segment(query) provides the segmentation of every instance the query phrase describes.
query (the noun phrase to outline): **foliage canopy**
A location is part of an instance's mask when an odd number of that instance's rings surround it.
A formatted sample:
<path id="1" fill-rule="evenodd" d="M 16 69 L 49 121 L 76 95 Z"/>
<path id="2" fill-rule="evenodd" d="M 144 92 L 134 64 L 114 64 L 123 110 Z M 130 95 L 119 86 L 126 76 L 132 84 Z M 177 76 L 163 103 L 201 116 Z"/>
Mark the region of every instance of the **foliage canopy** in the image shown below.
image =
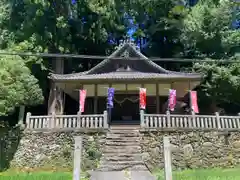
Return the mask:
<path id="1" fill-rule="evenodd" d="M 6 115 L 9 113 L 14 111 L 15 107 L 17 107 L 21 105 L 36 105 L 40 103 L 42 103 L 43 99 L 42 92 L 38 84 L 38 80 L 32 75 L 30 70 L 25 64 L 21 57 L 17 56 L 0 56 L 0 111 L 0 115 Z"/>
<path id="2" fill-rule="evenodd" d="M 240 31 L 232 26 L 233 22 L 240 21 L 239 7 L 230 0 L 201 0 L 193 7 L 188 6 L 188 1 L 182 0 L 178 1 L 174 0 L 133 0 L 129 1 L 111 0 L 81 0 L 72 2 L 71 0 L 26 0 L 22 1 L 10 0 L 1 0 L 0 5 L 0 48 L 7 51 L 63 53 L 72 53 L 96 55 L 109 55 L 122 38 L 127 37 L 127 32 L 132 29 L 134 38 L 141 46 L 142 52 L 150 56 L 156 56 L 168 58 L 174 57 L 203 58 L 212 58 L 216 59 L 217 64 L 202 64 L 201 60 L 193 67 L 205 75 L 201 86 L 204 97 L 212 98 L 219 104 L 235 104 L 237 108 L 240 101 L 238 97 L 240 86 L 238 76 L 240 66 L 236 64 L 228 65 L 219 65 L 217 59 L 228 59 L 235 54 L 240 52 Z M 47 98 L 48 86 L 47 75 L 49 71 L 54 71 L 54 63 L 56 59 L 50 58 L 1 56 L 0 103 L 0 115 L 13 111 L 19 104 L 37 104 L 43 101 L 42 92 Z M 69 59 L 65 63 L 65 68 L 68 73 L 86 70 L 100 62 L 91 60 L 78 61 Z M 158 63 L 171 70 L 180 70 L 183 65 L 192 68 L 192 63 Z"/>

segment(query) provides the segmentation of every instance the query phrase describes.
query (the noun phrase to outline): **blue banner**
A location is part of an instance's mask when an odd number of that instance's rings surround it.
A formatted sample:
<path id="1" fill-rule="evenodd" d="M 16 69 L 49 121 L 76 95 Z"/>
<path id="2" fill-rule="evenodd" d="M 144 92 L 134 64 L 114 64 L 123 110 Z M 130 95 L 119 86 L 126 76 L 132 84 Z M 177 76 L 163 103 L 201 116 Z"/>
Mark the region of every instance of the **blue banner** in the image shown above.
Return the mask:
<path id="1" fill-rule="evenodd" d="M 108 88 L 108 92 L 107 103 L 107 108 L 113 108 L 113 104 L 115 103 L 113 103 L 114 95 L 114 88 Z"/>

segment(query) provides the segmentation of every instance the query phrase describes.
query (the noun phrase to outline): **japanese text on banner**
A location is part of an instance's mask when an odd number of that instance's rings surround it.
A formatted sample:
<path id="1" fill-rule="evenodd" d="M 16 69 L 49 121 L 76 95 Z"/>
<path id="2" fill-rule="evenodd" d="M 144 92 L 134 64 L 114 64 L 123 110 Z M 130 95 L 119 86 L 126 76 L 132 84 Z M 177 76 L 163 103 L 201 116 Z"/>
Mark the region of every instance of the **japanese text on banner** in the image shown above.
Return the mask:
<path id="1" fill-rule="evenodd" d="M 140 109 L 146 109 L 146 88 L 140 88 L 139 94 L 139 98 L 140 100 L 139 101 L 140 105 Z"/>
<path id="2" fill-rule="evenodd" d="M 168 109 L 171 111 L 174 111 L 174 109 L 176 105 L 176 90 L 172 89 L 170 89 L 169 92 Z"/>
<path id="3" fill-rule="evenodd" d="M 80 97 L 79 102 L 79 110 L 81 113 L 84 112 L 85 101 L 86 97 L 86 92 L 87 94 L 86 90 L 80 90 L 79 93 L 79 99 Z"/>
<path id="4" fill-rule="evenodd" d="M 191 106 L 193 112 L 198 113 L 199 113 L 199 110 L 197 100 L 197 92 L 195 91 L 190 91 Z"/>
<path id="5" fill-rule="evenodd" d="M 108 88 L 108 92 L 107 103 L 107 108 L 113 108 L 114 104 L 113 102 L 114 96 L 114 88 Z"/>

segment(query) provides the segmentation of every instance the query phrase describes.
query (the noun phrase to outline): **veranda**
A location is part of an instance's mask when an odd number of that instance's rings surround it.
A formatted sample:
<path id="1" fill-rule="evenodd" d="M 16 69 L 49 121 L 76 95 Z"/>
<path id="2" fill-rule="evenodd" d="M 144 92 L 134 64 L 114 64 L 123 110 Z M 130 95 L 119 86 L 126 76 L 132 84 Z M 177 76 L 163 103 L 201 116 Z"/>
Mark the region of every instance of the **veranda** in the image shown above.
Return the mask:
<path id="1" fill-rule="evenodd" d="M 200 74 L 169 71 L 156 64 L 143 55 L 133 43 L 126 41 L 118 47 L 119 48 L 106 59 L 88 71 L 78 73 L 66 74 L 62 74 L 59 70 L 58 74 L 50 74 L 49 77 L 52 83 L 49 99 L 48 115 L 38 116 L 31 115 L 31 113 L 27 113 L 25 124 L 26 130 L 43 131 L 55 130 L 58 131 L 74 130 L 79 131 L 102 131 L 107 130 L 110 126 L 115 124 L 122 125 L 129 125 L 134 124 L 143 130 L 165 130 L 169 131 L 184 130 L 201 130 L 240 131 L 240 116 L 221 116 L 217 113 L 214 115 L 201 115 L 186 113 L 185 109 L 186 105 L 185 101 L 187 90 L 191 90 L 197 87 L 203 77 Z M 74 115 L 65 115 L 64 110 L 63 95 L 67 94 L 73 99 L 79 101 L 79 89 L 87 89 L 87 96 L 84 114 L 80 114 L 76 111 Z M 171 115 L 166 108 L 167 98 L 169 89 L 175 89 L 177 92 L 177 100 L 179 105 Z M 115 92 L 114 107 L 110 115 L 106 108 L 106 92 L 108 87 L 115 87 Z M 143 87 L 147 89 L 147 107 L 145 112 L 139 110 L 138 87 Z M 129 57 L 133 57 L 137 60 L 130 60 Z M 113 60 L 114 57 L 118 57 L 118 60 Z"/>

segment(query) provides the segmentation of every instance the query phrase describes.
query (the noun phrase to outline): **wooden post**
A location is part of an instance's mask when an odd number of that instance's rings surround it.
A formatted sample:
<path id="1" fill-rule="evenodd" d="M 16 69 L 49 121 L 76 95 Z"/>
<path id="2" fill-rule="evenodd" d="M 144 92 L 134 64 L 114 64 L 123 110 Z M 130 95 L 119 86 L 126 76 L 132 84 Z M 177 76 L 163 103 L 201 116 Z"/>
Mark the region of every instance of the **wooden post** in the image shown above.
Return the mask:
<path id="1" fill-rule="evenodd" d="M 81 116 L 81 112 L 79 110 L 77 113 L 77 128 L 83 127 L 82 126 L 82 120 L 83 118 Z"/>
<path id="2" fill-rule="evenodd" d="M 169 110 L 166 111 L 167 119 L 167 126 L 170 127 L 171 125 L 171 115 Z"/>
<path id="3" fill-rule="evenodd" d="M 142 129 L 145 125 L 144 118 L 144 110 L 140 110 L 140 120 L 141 122 L 140 121 L 141 124 Z"/>
<path id="4" fill-rule="evenodd" d="M 160 99 L 159 94 L 159 85 L 157 82 L 156 87 L 156 113 L 159 114 L 160 104 L 160 100 L 159 97 Z"/>
<path id="5" fill-rule="evenodd" d="M 171 159 L 171 150 L 169 137 L 165 137 L 163 138 L 164 154 L 164 168 L 165 176 L 165 180 L 172 180 L 172 174 Z"/>
<path id="6" fill-rule="evenodd" d="M 26 116 L 26 127 L 29 128 L 30 128 L 30 121 L 31 113 L 29 111 Z"/>
<path id="7" fill-rule="evenodd" d="M 196 121 L 195 117 L 195 113 L 192 109 L 191 113 L 192 115 L 192 122 L 195 122 Z"/>
<path id="8" fill-rule="evenodd" d="M 215 112 L 216 118 L 216 122 L 218 130 L 219 129 L 221 129 L 221 125 L 220 121 L 219 114 L 218 112 Z"/>
<path id="9" fill-rule="evenodd" d="M 238 116 L 238 118 L 236 121 L 237 128 L 240 128 L 240 119 Z M 238 113 L 238 114 L 239 117 L 240 116 L 240 113 Z"/>
<path id="10" fill-rule="evenodd" d="M 104 122 L 103 121 L 104 124 L 104 128 L 108 128 L 109 127 L 108 120 L 108 113 L 106 109 L 103 114 L 104 116 L 104 120 L 103 118 Z"/>
<path id="11" fill-rule="evenodd" d="M 74 151 L 74 159 L 73 174 L 73 180 L 80 180 L 81 166 L 81 158 L 82 142 L 82 138 L 81 136 L 77 136 L 75 137 L 74 138 L 75 142 Z"/>
<path id="12" fill-rule="evenodd" d="M 170 122 L 170 115 L 171 115 L 169 110 L 167 110 L 166 113 L 167 117 L 167 121 Z"/>
<path id="13" fill-rule="evenodd" d="M 98 112 L 98 106 L 97 108 L 98 104 L 98 95 L 97 97 L 98 91 L 98 86 L 96 83 L 94 86 L 94 92 L 95 90 L 94 95 L 94 114 L 97 114 Z"/>
<path id="14" fill-rule="evenodd" d="M 24 124 L 24 118 L 25 110 L 25 106 L 20 106 L 19 109 L 19 113 L 18 122 L 18 126 L 19 124 L 22 128 Z"/>
<path id="15" fill-rule="evenodd" d="M 54 111 L 52 114 L 51 120 L 51 124 L 50 128 L 53 129 L 55 128 L 55 120 L 56 118 L 55 117 L 56 115 Z"/>

